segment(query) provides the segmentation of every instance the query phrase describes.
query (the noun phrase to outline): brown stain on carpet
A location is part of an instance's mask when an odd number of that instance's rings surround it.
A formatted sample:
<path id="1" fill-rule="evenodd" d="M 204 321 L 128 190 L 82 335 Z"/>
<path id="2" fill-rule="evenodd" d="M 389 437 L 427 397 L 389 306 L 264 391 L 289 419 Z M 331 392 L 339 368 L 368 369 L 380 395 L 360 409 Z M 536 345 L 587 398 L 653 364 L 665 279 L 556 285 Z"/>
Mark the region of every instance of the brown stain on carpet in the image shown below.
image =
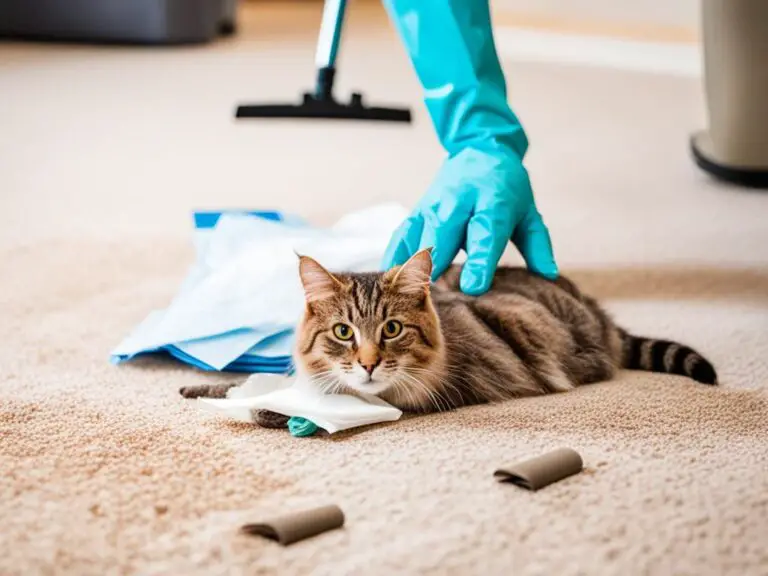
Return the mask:
<path id="1" fill-rule="evenodd" d="M 195 434 L 175 432 L 170 425 L 159 426 L 140 420 L 134 422 L 122 415 L 116 418 L 73 404 L 26 403 L 6 399 L 0 402 L 0 492 L 0 523 L 10 539 L 4 547 L 8 567 L 12 565 L 14 544 L 25 546 L 28 562 L 30 540 L 38 539 L 57 551 L 57 566 L 63 570 L 68 562 L 83 567 L 83 552 L 91 556 L 87 562 L 94 562 L 93 551 L 98 548 L 105 557 L 120 558 L 125 545 L 139 551 L 162 534 L 208 515 L 246 508 L 278 490 L 291 486 L 291 482 L 266 475 L 247 463 L 238 460 L 233 451 L 225 446 L 225 434 Z M 98 534 L 102 541 L 97 544 L 83 542 L 82 534 Z M 80 527 L 73 532 L 68 527 L 73 525 Z"/>
<path id="2" fill-rule="evenodd" d="M 16 493 L 45 489 L 54 482 L 72 484 L 66 491 L 69 496 L 92 496 L 96 485 L 106 490 L 93 503 L 106 515 L 112 514 L 115 518 L 128 517 L 144 507 L 151 508 L 155 503 L 175 499 L 183 493 L 185 498 L 170 511 L 178 518 L 199 515 L 210 509 L 236 508 L 268 492 L 289 485 L 285 481 L 267 477 L 237 461 L 232 451 L 222 446 L 222 437 L 203 435 L 193 439 L 183 439 L 169 426 L 153 426 L 141 422 L 134 425 L 122 419 L 111 419 L 99 413 L 71 405 L 58 407 L 44 404 L 25 404 L 7 401 L 0 404 L 0 434 L 3 438 L 0 457 L 8 462 L 14 459 L 24 460 L 29 474 L 23 470 L 8 468 L 17 482 Z"/>

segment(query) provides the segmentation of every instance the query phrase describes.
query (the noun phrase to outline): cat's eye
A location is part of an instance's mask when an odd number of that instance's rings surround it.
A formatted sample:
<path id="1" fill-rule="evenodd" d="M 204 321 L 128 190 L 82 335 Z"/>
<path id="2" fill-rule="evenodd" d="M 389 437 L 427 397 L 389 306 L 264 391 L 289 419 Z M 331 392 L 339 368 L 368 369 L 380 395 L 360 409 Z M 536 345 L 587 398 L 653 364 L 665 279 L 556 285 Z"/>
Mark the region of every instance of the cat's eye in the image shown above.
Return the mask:
<path id="1" fill-rule="evenodd" d="M 395 338 L 401 333 L 403 328 L 403 324 L 396 320 L 388 320 L 384 325 L 382 333 L 384 338 L 389 339 Z"/>
<path id="2" fill-rule="evenodd" d="M 333 333 L 336 338 L 342 341 L 348 341 L 352 339 L 353 335 L 353 331 L 349 325 L 341 323 L 339 323 L 333 326 Z"/>

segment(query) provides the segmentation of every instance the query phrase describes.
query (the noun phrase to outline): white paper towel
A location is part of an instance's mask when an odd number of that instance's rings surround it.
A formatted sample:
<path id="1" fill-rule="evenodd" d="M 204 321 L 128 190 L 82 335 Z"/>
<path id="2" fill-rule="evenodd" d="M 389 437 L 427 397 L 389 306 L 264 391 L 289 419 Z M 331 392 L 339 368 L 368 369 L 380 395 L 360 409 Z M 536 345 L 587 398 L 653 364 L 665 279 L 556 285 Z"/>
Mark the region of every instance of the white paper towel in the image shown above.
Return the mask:
<path id="1" fill-rule="evenodd" d="M 293 377 L 285 377 L 276 375 L 254 374 L 241 387 L 231 389 L 226 399 L 199 398 L 197 403 L 201 409 L 228 417 L 241 422 L 254 423 L 252 411 L 260 409 L 268 410 L 291 417 L 296 416 L 309 420 L 331 434 L 343 430 L 382 422 L 398 420 L 403 414 L 400 410 L 377 397 L 372 395 L 358 396 L 342 394 L 323 394 L 312 385 Z"/>

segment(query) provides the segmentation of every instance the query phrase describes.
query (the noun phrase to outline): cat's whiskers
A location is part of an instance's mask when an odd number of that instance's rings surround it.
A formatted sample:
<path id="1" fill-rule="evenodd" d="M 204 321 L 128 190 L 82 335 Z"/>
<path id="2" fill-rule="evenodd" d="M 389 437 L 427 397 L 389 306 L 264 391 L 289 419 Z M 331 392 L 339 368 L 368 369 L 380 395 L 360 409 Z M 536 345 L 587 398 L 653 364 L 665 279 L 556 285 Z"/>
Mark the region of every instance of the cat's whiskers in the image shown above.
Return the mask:
<path id="1" fill-rule="evenodd" d="M 457 368 L 456 370 L 447 370 L 442 373 L 443 377 L 439 379 L 439 386 L 446 398 L 450 397 L 459 398 L 461 397 L 462 382 L 466 379 L 466 373 L 459 372 Z M 418 374 L 422 374 L 431 379 L 435 379 L 435 373 L 434 371 L 416 367 L 415 372 Z"/>
<path id="2" fill-rule="evenodd" d="M 419 375 L 423 375 L 430 379 L 434 379 L 437 373 L 433 370 L 413 366 L 406 369 L 407 372 L 411 372 Z M 458 386 L 449 378 L 442 378 L 439 383 L 443 389 L 449 389 L 458 394 L 459 390 Z M 443 371 L 445 375 L 458 379 L 459 379 L 463 376 L 458 371 L 458 369 L 454 369 L 448 368 Z"/>
<path id="3" fill-rule="evenodd" d="M 442 411 L 449 408 L 449 405 L 446 399 L 442 397 L 439 393 L 432 389 L 423 382 L 407 372 L 403 371 L 401 374 L 408 379 L 410 383 L 415 385 L 419 390 L 425 394 L 428 399 L 432 402 L 438 411 Z"/>
<path id="4" fill-rule="evenodd" d="M 419 380 L 414 378 L 413 376 L 409 376 L 410 380 L 416 383 L 419 387 L 427 396 L 435 407 L 439 413 L 445 409 L 449 409 L 447 403 L 441 395 L 432 390 Z"/>
<path id="5" fill-rule="evenodd" d="M 321 391 L 324 394 L 333 394 L 339 391 L 342 386 L 338 380 L 328 380 L 322 384 Z"/>
<path id="6" fill-rule="evenodd" d="M 325 371 L 319 372 L 310 376 L 309 379 L 311 383 L 317 385 L 322 394 L 333 394 L 340 386 L 340 382 L 333 372 L 333 370 L 327 370 Z"/>
<path id="7" fill-rule="evenodd" d="M 418 372 L 434 377 L 439 373 L 444 373 L 452 376 L 459 377 L 464 373 L 458 366 L 443 364 L 438 371 L 432 368 L 425 368 L 417 366 L 408 366 L 406 370 Z"/>
<path id="8" fill-rule="evenodd" d="M 314 383 L 315 382 L 321 382 L 329 379 L 334 377 L 333 370 L 327 370 L 320 372 L 316 373 L 309 376 L 309 380 Z"/>
<path id="9" fill-rule="evenodd" d="M 418 381 L 414 376 L 402 371 L 401 376 L 405 379 L 404 386 L 406 390 L 407 390 L 415 396 L 415 389 L 422 395 L 422 397 L 430 402 L 439 412 L 440 410 L 439 405 L 429 390 L 424 387 L 420 381 Z M 424 402 L 418 402 L 417 405 L 421 406 Z"/>
<path id="10" fill-rule="evenodd" d="M 395 389 L 399 395 L 405 396 L 408 403 L 414 408 L 418 408 L 422 405 L 415 396 L 412 390 L 401 381 L 399 380 L 393 380 L 392 384 Z M 401 401 L 397 403 L 402 404 Z"/>
<path id="11" fill-rule="evenodd" d="M 329 393 L 331 389 L 333 389 L 336 384 L 336 380 L 330 379 L 318 380 L 312 383 L 317 384 L 321 392 L 325 394 Z"/>
<path id="12" fill-rule="evenodd" d="M 448 410 L 453 409 L 453 403 L 455 400 L 451 400 L 451 392 L 460 395 L 459 389 L 456 384 L 453 383 L 450 378 L 444 378 L 439 381 L 440 388 L 433 386 L 428 386 L 429 389 L 439 398 L 444 402 Z M 435 375 L 434 371 L 420 368 L 417 368 L 416 373 L 425 375 L 431 379 L 434 379 Z M 423 380 L 419 381 L 424 384 Z"/>

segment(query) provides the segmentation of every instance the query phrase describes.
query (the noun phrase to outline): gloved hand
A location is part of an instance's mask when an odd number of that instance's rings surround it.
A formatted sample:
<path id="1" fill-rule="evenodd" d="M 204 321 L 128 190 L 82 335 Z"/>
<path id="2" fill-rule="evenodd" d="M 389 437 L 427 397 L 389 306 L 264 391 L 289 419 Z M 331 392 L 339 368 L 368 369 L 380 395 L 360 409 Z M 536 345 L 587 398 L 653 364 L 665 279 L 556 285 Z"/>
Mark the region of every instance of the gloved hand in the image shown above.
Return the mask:
<path id="1" fill-rule="evenodd" d="M 386 268 L 403 263 L 418 250 L 433 246 L 433 278 L 439 277 L 451 263 L 461 248 L 467 251 L 467 260 L 461 273 L 460 288 L 466 293 L 476 295 L 488 291 L 499 260 L 510 239 L 514 242 L 531 270 L 550 279 L 557 278 L 557 269 L 553 258 L 549 234 L 536 208 L 527 172 L 516 154 L 511 150 L 492 153 L 467 147 L 455 156 L 447 159 L 434 182 L 411 215 L 396 231 L 385 253 L 384 264 Z"/>
<path id="2" fill-rule="evenodd" d="M 395 232 L 382 262 L 384 269 L 402 263 L 419 249 L 433 246 L 434 278 L 439 276 L 463 247 L 467 252 L 468 258 L 461 276 L 461 289 L 468 294 L 481 294 L 489 288 L 499 259 L 510 239 L 515 243 L 532 271 L 553 279 L 558 276 L 548 232 L 536 208 L 527 172 L 522 163 L 528 144 L 523 128 L 507 103 L 505 82 L 493 41 L 488 0 L 384 0 L 384 4 L 404 44 L 424 90 L 425 102 L 437 134 L 449 155 L 433 183 L 412 214 Z"/>

